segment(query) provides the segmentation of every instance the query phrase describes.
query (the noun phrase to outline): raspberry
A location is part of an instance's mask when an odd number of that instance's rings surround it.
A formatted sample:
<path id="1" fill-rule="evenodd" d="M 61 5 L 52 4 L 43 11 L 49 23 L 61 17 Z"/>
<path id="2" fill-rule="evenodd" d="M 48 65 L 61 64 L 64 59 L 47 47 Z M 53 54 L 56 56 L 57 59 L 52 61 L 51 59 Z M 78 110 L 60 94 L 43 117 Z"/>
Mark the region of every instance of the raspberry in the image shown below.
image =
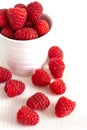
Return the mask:
<path id="1" fill-rule="evenodd" d="M 17 115 L 17 122 L 23 125 L 32 125 L 30 126 L 35 125 L 39 122 L 39 116 L 35 111 L 30 108 L 26 106 L 23 106 L 18 110 Z"/>
<path id="2" fill-rule="evenodd" d="M 35 86 L 43 87 L 47 86 L 50 82 L 51 79 L 48 73 L 42 69 L 37 69 L 33 75 L 32 76 L 32 81 Z"/>
<path id="3" fill-rule="evenodd" d="M 19 3 L 14 6 L 15 7 L 23 8 L 27 9 L 26 5 L 22 4 L 23 3 Z"/>
<path id="4" fill-rule="evenodd" d="M 7 13 L 7 9 L 0 9 L 0 27 L 2 27 L 2 28 L 8 25 L 8 20 Z"/>
<path id="5" fill-rule="evenodd" d="M 21 8 L 15 7 L 17 8 L 12 8 L 8 9 L 7 15 L 8 15 L 10 25 L 11 25 L 14 30 L 16 30 L 21 29 L 24 25 L 26 21 L 27 13 L 25 8 Z"/>
<path id="6" fill-rule="evenodd" d="M 31 21 L 35 21 L 39 19 L 41 18 L 39 17 L 41 17 L 43 12 L 43 8 L 41 4 L 39 2 L 35 1 L 36 2 L 31 2 L 30 5 L 29 3 L 27 7 L 28 17 Z"/>
<path id="7" fill-rule="evenodd" d="M 66 86 L 62 79 L 58 79 L 56 80 L 51 83 L 50 84 L 50 88 L 54 94 L 55 93 L 57 95 L 63 94 L 65 92 L 66 88 Z"/>
<path id="8" fill-rule="evenodd" d="M 29 27 L 29 28 L 33 27 L 33 23 L 29 20 L 26 20 L 26 22 L 24 26 L 25 27 Z"/>
<path id="9" fill-rule="evenodd" d="M 57 46 L 53 46 L 49 49 L 48 53 L 48 57 L 51 59 L 52 58 L 57 58 L 58 60 L 62 60 L 63 58 L 63 53 L 61 49 Z"/>
<path id="10" fill-rule="evenodd" d="M 49 64 L 49 69 L 51 73 L 54 77 L 55 78 L 61 78 L 63 75 L 63 71 L 64 73 L 65 66 L 64 62 L 57 59 L 57 58 L 53 58 L 50 60 L 48 66 Z"/>
<path id="11" fill-rule="evenodd" d="M 70 114 L 74 109 L 76 105 L 76 102 L 73 101 L 63 96 L 60 98 L 59 99 L 56 104 L 55 108 L 55 112 L 56 116 L 60 118 L 63 117 L 64 117 Z"/>
<path id="12" fill-rule="evenodd" d="M 18 40 L 29 40 L 34 39 L 38 37 L 37 31 L 33 28 L 24 28 L 17 30 L 15 34 L 15 38 Z"/>
<path id="13" fill-rule="evenodd" d="M 40 37 L 41 36 L 45 34 L 49 31 L 49 23 L 48 25 L 47 21 L 41 19 L 39 20 L 35 23 L 35 27 Z"/>
<path id="14" fill-rule="evenodd" d="M 22 82 L 17 80 L 11 79 L 13 80 L 8 80 L 10 81 L 6 82 L 4 89 L 5 93 L 6 91 L 7 96 L 12 97 L 20 95 L 24 90 L 25 88 L 25 84 Z"/>
<path id="15" fill-rule="evenodd" d="M 1 34 L 4 35 L 4 36 L 9 38 L 14 39 L 14 31 L 10 26 L 6 26 L 6 27 L 2 29 Z"/>
<path id="16" fill-rule="evenodd" d="M 0 67 L 0 83 L 6 82 L 7 81 L 12 78 L 12 73 L 7 69 L 3 67 Z"/>
<path id="17" fill-rule="evenodd" d="M 33 95 L 28 99 L 26 105 L 27 103 L 27 106 L 33 109 L 41 110 L 45 109 L 49 106 L 50 102 L 48 98 L 45 94 L 41 92 L 38 92 Z"/>

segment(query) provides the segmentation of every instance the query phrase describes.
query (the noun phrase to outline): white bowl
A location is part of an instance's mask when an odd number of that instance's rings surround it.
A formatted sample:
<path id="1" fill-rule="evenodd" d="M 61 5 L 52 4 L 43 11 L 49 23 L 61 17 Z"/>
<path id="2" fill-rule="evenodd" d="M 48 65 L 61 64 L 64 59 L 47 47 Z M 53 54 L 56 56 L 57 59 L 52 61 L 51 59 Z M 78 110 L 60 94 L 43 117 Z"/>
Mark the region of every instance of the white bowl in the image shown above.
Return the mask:
<path id="1" fill-rule="evenodd" d="M 4 44 L 5 60 L 7 65 L 10 70 L 11 71 L 15 74 L 22 76 L 27 76 L 32 74 L 35 69 L 40 68 L 41 68 L 46 60 L 47 56 L 48 50 L 52 45 L 52 41 L 51 39 L 53 34 L 52 33 L 53 23 L 51 19 L 48 15 L 46 15 L 46 14 L 42 17 L 47 20 L 50 26 L 50 28 L 49 32 L 41 37 L 37 38 L 38 39 L 28 40 L 14 40 L 7 38 L 0 34 L 0 39 L 1 39 L 3 43 L 1 44 Z"/>

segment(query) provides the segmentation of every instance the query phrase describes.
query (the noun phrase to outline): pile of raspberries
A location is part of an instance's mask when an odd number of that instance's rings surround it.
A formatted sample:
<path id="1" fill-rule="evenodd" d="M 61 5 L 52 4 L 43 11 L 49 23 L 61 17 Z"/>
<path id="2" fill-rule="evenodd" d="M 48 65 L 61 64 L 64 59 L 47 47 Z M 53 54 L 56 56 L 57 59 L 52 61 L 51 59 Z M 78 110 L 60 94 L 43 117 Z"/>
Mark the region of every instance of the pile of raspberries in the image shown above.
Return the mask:
<path id="1" fill-rule="evenodd" d="M 43 7 L 39 2 L 35 1 L 36 2 L 32 2 L 27 5 L 21 4 L 22 3 L 18 4 L 17 3 L 14 7 L 7 9 L 0 9 L 0 34 L 5 35 L 3 36 L 7 37 L 11 39 L 20 40 L 28 40 L 35 39 L 44 35 L 50 30 L 50 26 L 48 22 L 44 16 L 43 11 Z"/>
<path id="2" fill-rule="evenodd" d="M 39 88 L 42 87 L 49 87 L 49 88 L 52 92 L 53 93 L 57 95 L 57 96 L 60 95 L 64 94 L 66 90 L 66 85 L 62 79 L 65 67 L 65 65 L 63 61 L 63 51 L 57 46 L 52 46 L 48 51 L 48 59 L 47 63 L 49 72 L 48 73 L 45 69 L 45 67 L 37 69 L 34 72 L 31 76 L 31 80 L 33 85 Z M 35 125 L 39 122 L 40 118 L 37 112 L 35 111 L 42 111 L 47 108 L 48 108 L 51 103 L 47 95 L 42 92 L 36 92 L 35 94 L 31 95 L 32 96 L 28 98 L 25 105 L 20 108 L 17 113 L 16 118 L 17 122 L 23 125 Z M 0 83 L 1 83 L 5 82 L 4 89 L 4 90 L 8 97 L 14 97 L 19 95 L 22 94 L 25 89 L 25 84 L 21 81 L 17 81 L 19 80 L 12 79 L 12 74 L 7 68 L 1 67 L 0 68 Z M 61 118 L 66 116 L 72 113 L 76 106 L 76 102 L 64 96 L 61 96 L 56 103 L 54 107 L 55 107 L 55 113 L 56 117 L 57 117 Z"/>

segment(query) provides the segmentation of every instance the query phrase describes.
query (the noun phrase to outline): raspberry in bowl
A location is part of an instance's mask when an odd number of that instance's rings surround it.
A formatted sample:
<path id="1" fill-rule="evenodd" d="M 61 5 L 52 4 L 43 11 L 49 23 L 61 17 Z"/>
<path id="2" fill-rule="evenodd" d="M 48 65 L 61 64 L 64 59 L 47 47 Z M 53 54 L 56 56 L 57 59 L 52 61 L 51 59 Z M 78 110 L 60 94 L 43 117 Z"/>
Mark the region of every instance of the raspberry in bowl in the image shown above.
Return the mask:
<path id="1" fill-rule="evenodd" d="M 29 5 L 22 6 L 19 4 L 14 5 L 14 7 L 10 7 L 9 9 L 1 9 L 0 12 L 0 18 L 2 18 L 0 22 L 0 39 L 2 43 L 4 46 L 5 58 L 6 64 L 11 71 L 15 74 L 22 76 L 28 76 L 32 74 L 35 69 L 40 68 L 41 68 L 46 60 L 47 56 L 48 50 L 52 45 L 51 37 L 52 35 L 52 29 L 53 25 L 52 20 L 48 15 L 43 13 L 43 7 L 39 2 L 35 1 L 28 4 Z M 6 13 L 1 13 L 4 12 Z"/>

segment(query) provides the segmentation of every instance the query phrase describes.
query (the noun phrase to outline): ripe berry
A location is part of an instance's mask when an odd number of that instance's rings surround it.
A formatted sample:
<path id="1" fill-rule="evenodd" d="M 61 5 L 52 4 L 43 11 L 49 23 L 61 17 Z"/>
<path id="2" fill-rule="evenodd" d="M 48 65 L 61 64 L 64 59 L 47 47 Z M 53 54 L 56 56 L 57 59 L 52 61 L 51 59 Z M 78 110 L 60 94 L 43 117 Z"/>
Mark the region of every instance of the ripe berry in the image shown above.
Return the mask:
<path id="1" fill-rule="evenodd" d="M 51 79 L 48 73 L 42 69 L 37 69 L 33 75 L 32 76 L 32 82 L 35 86 L 44 87 L 48 85 L 49 84 Z"/>
<path id="2" fill-rule="evenodd" d="M 6 26 L 6 27 L 2 29 L 1 34 L 4 35 L 4 36 L 9 38 L 14 39 L 14 31 L 10 26 Z"/>
<path id="3" fill-rule="evenodd" d="M 66 86 L 62 79 L 56 79 L 56 80 L 50 83 L 50 87 L 51 91 L 57 95 L 63 94 L 65 92 L 66 88 Z"/>
<path id="4" fill-rule="evenodd" d="M 23 3 L 19 3 L 17 4 L 13 7 L 25 8 L 26 9 L 27 8 L 26 5 L 22 4 Z"/>
<path id="5" fill-rule="evenodd" d="M 56 58 L 52 58 L 49 62 L 48 66 L 49 64 L 49 69 L 54 78 L 61 78 L 63 76 L 64 68 L 65 70 L 65 65 L 63 61 L 61 61 Z"/>
<path id="6" fill-rule="evenodd" d="M 26 20 L 24 27 L 26 28 L 26 27 L 30 28 L 33 27 L 33 24 L 30 20 Z"/>
<path id="7" fill-rule="evenodd" d="M 41 110 L 45 109 L 49 106 L 50 102 L 48 98 L 45 94 L 41 92 L 38 92 L 33 95 L 28 99 L 26 105 L 27 103 L 27 106 L 33 109 Z"/>
<path id="8" fill-rule="evenodd" d="M 32 2 L 28 4 L 27 8 L 28 18 L 32 21 L 38 21 L 36 20 L 40 19 L 41 15 L 42 17 L 43 8 L 41 4 L 39 2 L 35 1 L 36 2 Z"/>
<path id="9" fill-rule="evenodd" d="M 7 68 L 1 67 L 0 68 L 0 83 L 2 83 L 7 81 L 11 79 L 12 78 L 12 74 Z"/>
<path id="10" fill-rule="evenodd" d="M 56 116 L 60 118 L 63 117 L 67 116 L 68 115 L 75 109 L 76 104 L 77 103 L 63 96 L 61 97 L 60 97 L 56 104 L 55 108 L 55 112 Z"/>
<path id="11" fill-rule="evenodd" d="M 17 7 L 16 8 L 12 8 L 8 9 L 7 15 L 8 15 L 9 22 L 13 29 L 16 30 L 23 28 L 24 25 L 26 21 L 27 15 L 26 9 L 25 8 L 21 8 Z"/>
<path id="12" fill-rule="evenodd" d="M 0 9 L 0 27 L 2 27 L 2 28 L 8 25 L 8 20 L 7 13 L 7 9 Z"/>
<path id="13" fill-rule="evenodd" d="M 17 30 L 15 34 L 15 38 L 18 40 L 29 40 L 34 39 L 38 37 L 37 31 L 33 28 L 24 28 Z"/>
<path id="14" fill-rule="evenodd" d="M 18 110 L 17 115 L 17 122 L 23 125 L 32 125 L 30 126 L 35 125 L 39 122 L 39 116 L 35 111 L 30 108 L 26 106 L 23 106 Z"/>
<path id="15" fill-rule="evenodd" d="M 51 59 L 52 58 L 57 58 L 58 60 L 62 60 L 63 58 L 63 51 L 57 46 L 53 46 L 49 49 L 48 53 L 48 57 Z"/>
<path id="16" fill-rule="evenodd" d="M 7 96 L 12 97 L 20 95 L 24 90 L 25 88 L 25 84 L 22 82 L 17 80 L 11 79 L 13 80 L 8 80 L 10 81 L 6 82 L 4 89 L 5 93 L 6 91 Z"/>
<path id="17" fill-rule="evenodd" d="M 47 21 L 41 19 L 39 20 L 35 23 L 35 27 L 40 37 L 41 36 L 45 34 L 49 31 L 49 23 L 48 25 Z"/>

